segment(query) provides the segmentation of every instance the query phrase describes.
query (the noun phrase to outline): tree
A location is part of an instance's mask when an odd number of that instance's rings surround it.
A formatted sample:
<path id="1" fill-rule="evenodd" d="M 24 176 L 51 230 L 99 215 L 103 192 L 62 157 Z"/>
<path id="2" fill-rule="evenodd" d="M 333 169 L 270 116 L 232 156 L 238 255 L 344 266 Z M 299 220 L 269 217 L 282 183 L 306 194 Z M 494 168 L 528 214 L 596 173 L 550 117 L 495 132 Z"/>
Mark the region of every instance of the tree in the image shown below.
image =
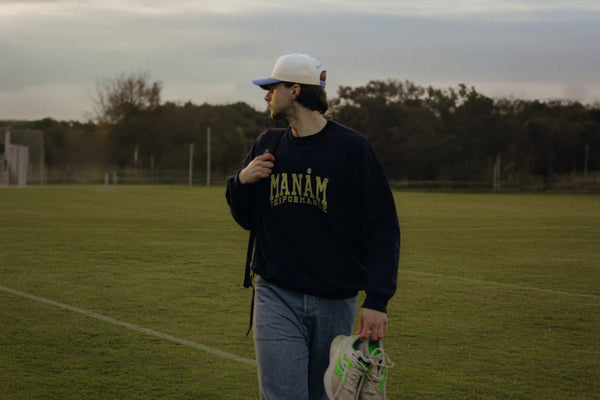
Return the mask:
<path id="1" fill-rule="evenodd" d="M 116 78 L 103 80 L 96 88 L 97 96 L 94 100 L 96 118 L 100 131 L 104 131 L 113 147 L 111 152 L 113 165 L 123 166 L 127 165 L 138 151 L 153 153 L 155 129 L 153 122 L 156 112 L 160 105 L 160 97 L 163 85 L 160 81 L 150 82 L 149 73 L 139 72 L 127 75 L 123 74 Z"/>
<path id="2" fill-rule="evenodd" d="M 139 72 L 128 75 L 123 74 L 119 77 L 114 79 L 106 79 L 101 83 L 97 85 L 96 93 L 97 97 L 93 99 L 95 106 L 96 119 L 100 122 L 112 124 L 120 122 L 126 116 L 148 110 L 154 109 L 160 105 L 160 97 L 163 85 L 161 81 L 150 82 L 149 74 L 145 72 Z"/>

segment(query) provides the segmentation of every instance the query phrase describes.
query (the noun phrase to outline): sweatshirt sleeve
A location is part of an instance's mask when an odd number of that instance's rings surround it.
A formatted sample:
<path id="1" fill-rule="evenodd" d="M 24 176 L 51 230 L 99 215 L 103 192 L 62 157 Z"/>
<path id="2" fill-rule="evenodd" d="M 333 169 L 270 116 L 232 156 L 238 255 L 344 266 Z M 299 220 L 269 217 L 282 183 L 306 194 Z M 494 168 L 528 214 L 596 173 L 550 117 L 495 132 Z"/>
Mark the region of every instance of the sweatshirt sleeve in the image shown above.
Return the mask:
<path id="1" fill-rule="evenodd" d="M 368 142 L 367 146 L 363 149 L 361 159 L 361 217 L 363 252 L 363 262 L 366 268 L 367 276 L 366 298 L 362 307 L 386 312 L 388 300 L 393 296 L 396 290 L 400 247 L 400 229 L 393 195 L 386 175 L 380 162 Z"/>
<path id="2" fill-rule="evenodd" d="M 255 206 L 257 199 L 257 185 L 255 184 L 245 185 L 239 182 L 239 172 L 234 176 L 229 178 L 227 182 L 226 197 L 230 210 L 231 214 L 236 222 L 243 228 L 247 230 L 252 230 L 254 226 L 254 218 Z"/>
<path id="3" fill-rule="evenodd" d="M 226 199 L 230 209 L 231 214 L 236 222 L 243 228 L 250 231 L 254 228 L 256 215 L 255 216 L 258 193 L 258 183 L 252 184 L 242 184 L 239 180 L 240 171 L 244 168 L 251 162 L 258 150 L 260 141 L 264 135 L 261 135 L 257 140 L 248 154 L 241 169 L 237 172 L 235 176 L 231 177 L 227 180 Z"/>

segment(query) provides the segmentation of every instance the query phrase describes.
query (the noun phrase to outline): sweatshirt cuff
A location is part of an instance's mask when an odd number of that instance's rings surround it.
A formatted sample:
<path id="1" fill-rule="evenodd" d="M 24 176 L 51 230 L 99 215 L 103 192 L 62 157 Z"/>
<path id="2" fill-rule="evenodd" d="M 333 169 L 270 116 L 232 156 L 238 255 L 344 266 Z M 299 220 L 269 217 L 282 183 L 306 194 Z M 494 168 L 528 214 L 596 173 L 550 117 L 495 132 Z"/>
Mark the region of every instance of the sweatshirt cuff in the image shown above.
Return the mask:
<path id="1" fill-rule="evenodd" d="M 236 191 L 244 191 L 249 192 L 253 190 L 254 190 L 255 185 L 253 184 L 244 184 L 239 180 L 239 176 L 240 172 L 238 172 L 238 173 L 230 178 L 232 189 Z"/>
<path id="2" fill-rule="evenodd" d="M 237 172 L 237 173 L 233 178 L 233 180 L 236 186 L 242 187 L 247 186 L 240 182 L 239 176 L 241 171 L 241 170 Z"/>
<path id="3" fill-rule="evenodd" d="M 375 295 L 369 295 L 368 292 L 366 298 L 361 308 L 365 308 L 387 313 L 387 305 L 388 299 Z"/>

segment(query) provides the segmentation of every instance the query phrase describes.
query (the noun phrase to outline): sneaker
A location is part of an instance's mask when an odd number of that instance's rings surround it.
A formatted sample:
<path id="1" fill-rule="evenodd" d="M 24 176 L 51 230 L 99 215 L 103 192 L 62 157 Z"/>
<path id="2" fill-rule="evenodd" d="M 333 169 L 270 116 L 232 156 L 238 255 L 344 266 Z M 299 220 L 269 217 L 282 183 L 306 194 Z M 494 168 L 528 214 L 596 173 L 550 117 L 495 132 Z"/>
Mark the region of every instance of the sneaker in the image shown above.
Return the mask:
<path id="1" fill-rule="evenodd" d="M 336 337 L 332 342 L 330 349 L 330 363 L 324 375 L 324 385 L 327 396 L 331 400 L 357 400 L 359 396 L 364 374 L 367 372 L 368 364 L 367 360 L 360 349 L 360 343 L 359 336 L 345 336 L 341 335 Z"/>
<path id="2" fill-rule="evenodd" d="M 359 395 L 359 400 L 385 400 L 386 396 L 386 386 L 388 374 L 388 369 L 394 365 L 384 351 L 381 341 L 372 342 L 368 340 L 361 342 L 360 349 L 361 351 L 369 361 L 368 370 L 364 376 Z"/>

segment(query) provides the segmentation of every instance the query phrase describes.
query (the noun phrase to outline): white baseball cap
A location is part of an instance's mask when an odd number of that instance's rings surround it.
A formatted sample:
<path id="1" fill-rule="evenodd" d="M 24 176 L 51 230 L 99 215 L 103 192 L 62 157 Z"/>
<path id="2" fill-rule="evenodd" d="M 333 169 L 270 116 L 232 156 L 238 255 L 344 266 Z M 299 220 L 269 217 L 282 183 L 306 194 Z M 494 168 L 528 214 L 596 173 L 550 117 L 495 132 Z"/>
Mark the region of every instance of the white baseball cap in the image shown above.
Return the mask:
<path id="1" fill-rule="evenodd" d="M 281 82 L 287 82 L 320 86 L 325 88 L 325 74 L 322 75 L 325 71 L 324 65 L 314 58 L 302 53 L 293 54 L 281 56 L 277 61 L 269 78 L 260 79 L 251 81 L 255 84 L 265 89 L 270 85 Z"/>

